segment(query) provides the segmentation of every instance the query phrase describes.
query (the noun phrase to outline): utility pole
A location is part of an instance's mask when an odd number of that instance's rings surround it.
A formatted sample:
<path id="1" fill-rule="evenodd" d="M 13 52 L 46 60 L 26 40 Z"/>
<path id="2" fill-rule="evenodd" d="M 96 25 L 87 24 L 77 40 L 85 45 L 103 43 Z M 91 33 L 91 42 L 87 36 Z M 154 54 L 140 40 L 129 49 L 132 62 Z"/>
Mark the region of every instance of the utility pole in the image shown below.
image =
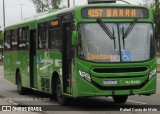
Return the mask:
<path id="1" fill-rule="evenodd" d="M 4 0 L 3 1 L 3 20 L 4 24 L 3 24 L 5 28 L 5 4 Z"/>
<path id="2" fill-rule="evenodd" d="M 21 8 L 21 21 L 23 21 L 23 4 L 20 4 Z"/>
<path id="3" fill-rule="evenodd" d="M 73 0 L 73 6 L 75 6 L 75 0 Z"/>
<path id="4" fill-rule="evenodd" d="M 70 0 L 68 0 L 68 7 L 70 7 Z"/>

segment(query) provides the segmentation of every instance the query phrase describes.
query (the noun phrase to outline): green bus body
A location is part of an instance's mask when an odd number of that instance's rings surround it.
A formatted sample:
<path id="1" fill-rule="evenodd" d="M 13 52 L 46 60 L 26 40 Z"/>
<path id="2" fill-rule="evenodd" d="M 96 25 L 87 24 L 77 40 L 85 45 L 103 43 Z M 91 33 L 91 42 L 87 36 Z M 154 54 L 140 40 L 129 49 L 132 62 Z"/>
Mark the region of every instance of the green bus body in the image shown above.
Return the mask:
<path id="1" fill-rule="evenodd" d="M 152 10 L 148 8 L 140 6 L 131 5 L 113 4 L 95 4 L 91 5 L 77 6 L 73 8 L 47 12 L 34 18 L 12 26 L 6 27 L 4 31 L 8 31 L 24 27 L 28 29 L 27 33 L 28 43 L 28 47 L 26 50 L 22 50 L 18 51 L 18 47 L 13 50 L 13 48 L 4 51 L 4 75 L 6 79 L 16 84 L 17 84 L 17 79 L 18 73 L 20 73 L 22 86 L 25 88 L 35 89 L 39 91 L 48 93 L 52 94 L 52 93 L 56 92 L 56 81 L 58 77 L 60 79 L 63 90 L 62 94 L 66 96 L 79 97 L 108 96 L 135 95 L 133 94 L 146 95 L 156 94 L 156 80 L 157 76 L 155 71 L 156 67 L 156 61 L 154 49 L 152 53 L 154 53 L 150 59 L 142 61 L 124 62 L 97 62 L 81 59 L 78 55 L 79 29 L 79 24 L 84 23 L 97 23 L 97 18 L 87 18 L 82 16 L 82 9 L 90 7 L 106 8 L 110 7 L 117 8 L 142 8 L 147 10 L 149 16 L 146 18 L 138 18 L 137 23 L 149 23 L 153 26 L 154 22 Z M 46 48 L 47 49 L 38 49 L 39 42 L 38 37 L 40 33 L 38 29 L 39 24 L 46 22 L 52 23 L 50 22 L 57 19 L 61 20 L 57 23 L 53 21 L 53 26 L 59 25 L 58 29 L 59 28 L 61 32 L 62 45 L 62 49 L 58 50 Z M 102 21 L 106 23 L 129 23 L 133 22 L 133 18 L 101 18 Z M 71 45 L 68 50 L 66 44 Z M 67 33 L 67 27 L 71 30 Z M 89 56 L 93 59 L 95 57 Z M 153 38 L 154 36 L 154 30 L 153 32 Z M 133 45 L 136 47 L 136 44 Z M 151 78 L 148 77 L 151 75 Z M 103 29 L 100 30 L 103 31 Z"/>

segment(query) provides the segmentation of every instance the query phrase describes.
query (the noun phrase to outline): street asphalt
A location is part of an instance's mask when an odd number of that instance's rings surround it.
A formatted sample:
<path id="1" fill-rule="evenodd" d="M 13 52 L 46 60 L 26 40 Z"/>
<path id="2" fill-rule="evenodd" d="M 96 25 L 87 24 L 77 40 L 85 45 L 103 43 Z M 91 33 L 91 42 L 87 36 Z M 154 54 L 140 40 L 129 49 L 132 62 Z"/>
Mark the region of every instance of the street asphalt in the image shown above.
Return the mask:
<path id="1" fill-rule="evenodd" d="M 87 98 L 75 99 L 71 100 L 71 104 L 68 106 L 59 106 L 56 100 L 51 96 L 47 94 L 32 91 L 32 92 L 26 95 L 19 95 L 17 92 L 17 86 L 4 79 L 3 74 L 3 68 L 4 67 L 0 66 L 0 105 L 17 105 L 18 103 L 18 106 L 35 105 L 45 105 L 46 107 L 53 106 L 53 110 L 57 110 L 55 111 L 49 111 L 37 112 L 35 113 L 53 114 L 57 114 L 55 113 L 62 114 L 82 114 L 80 113 L 87 114 L 116 114 L 117 112 L 117 111 L 114 111 L 115 108 L 113 107 L 108 107 L 110 104 L 120 108 L 125 105 L 126 106 L 137 106 L 140 108 L 144 108 L 146 105 L 151 106 L 160 106 L 160 74 L 158 74 L 157 85 L 157 93 L 153 95 L 149 96 L 137 96 L 139 95 L 130 96 L 127 101 L 124 105 L 120 104 L 117 104 L 113 103 L 113 101 L 111 97 L 105 98 L 107 97 L 103 97 Z M 119 113 L 125 114 L 124 113 L 128 114 L 133 113 L 139 114 L 143 113 L 147 114 L 146 113 L 150 114 L 151 113 L 156 113 L 158 114 L 158 112 L 143 112 L 139 111 L 131 112 L 122 112 L 118 111 L 118 112 Z M 12 112 L 12 114 L 18 114 L 22 112 L 16 113 L 18 112 Z M 22 114 L 28 114 L 32 112 L 30 112 L 25 112 Z M 106 111 L 107 107 L 110 108 L 108 109 L 111 111 Z M 159 64 L 160 63 L 160 59 L 158 59 Z M 27 100 L 29 99 L 33 99 L 31 101 Z M 43 101 L 43 99 L 48 99 L 45 101 Z M 5 112 L 5 114 L 7 113 L 8 114 L 10 112 Z"/>

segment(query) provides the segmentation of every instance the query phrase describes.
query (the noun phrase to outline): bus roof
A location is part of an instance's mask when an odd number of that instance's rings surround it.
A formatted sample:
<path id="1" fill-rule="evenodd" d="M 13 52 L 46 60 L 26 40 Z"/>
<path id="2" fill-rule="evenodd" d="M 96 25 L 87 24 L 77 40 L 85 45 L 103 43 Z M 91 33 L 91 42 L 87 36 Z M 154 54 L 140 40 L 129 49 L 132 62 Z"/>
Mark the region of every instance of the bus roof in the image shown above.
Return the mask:
<path id="1" fill-rule="evenodd" d="M 116 7 L 133 7 L 146 8 L 149 12 L 153 11 L 151 9 L 143 6 L 128 4 L 120 4 L 114 3 L 111 3 L 107 4 L 91 4 L 83 5 L 75 6 L 70 8 L 60 9 L 55 9 L 51 10 L 41 13 L 39 13 L 36 15 L 23 21 L 19 23 L 17 23 L 13 25 L 5 27 L 4 31 L 5 30 L 8 30 L 13 29 L 18 27 L 22 27 L 28 25 L 28 23 L 32 22 L 36 22 L 38 23 L 48 20 L 52 18 L 53 20 L 53 17 L 56 18 L 58 14 L 59 15 L 65 13 L 77 11 L 82 9 L 86 7 L 108 7 L 106 6 L 111 7 L 111 6 Z"/>

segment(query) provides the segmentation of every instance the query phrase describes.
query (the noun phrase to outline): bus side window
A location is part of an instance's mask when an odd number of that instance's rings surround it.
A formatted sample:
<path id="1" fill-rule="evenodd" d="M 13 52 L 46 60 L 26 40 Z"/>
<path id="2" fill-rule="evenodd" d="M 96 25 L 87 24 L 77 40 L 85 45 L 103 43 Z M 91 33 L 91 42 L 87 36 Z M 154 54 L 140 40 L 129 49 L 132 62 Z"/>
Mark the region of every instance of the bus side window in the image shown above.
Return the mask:
<path id="1" fill-rule="evenodd" d="M 48 22 L 45 22 L 38 25 L 38 49 L 40 50 L 44 50 L 48 48 L 48 41 L 47 43 L 48 39 Z"/>
<path id="2" fill-rule="evenodd" d="M 4 48 L 5 51 L 11 51 L 11 31 L 5 31 L 5 35 Z"/>
<path id="3" fill-rule="evenodd" d="M 17 29 L 13 29 L 15 30 L 12 30 L 11 36 L 12 40 L 12 51 L 16 51 L 17 49 L 17 44 L 18 46 L 17 40 L 18 34 Z"/>
<path id="4" fill-rule="evenodd" d="M 61 35 L 60 37 L 61 32 L 59 28 L 57 29 L 50 29 L 49 32 L 49 49 L 61 50 L 62 48 L 62 44 Z"/>
<path id="5" fill-rule="evenodd" d="M 21 50 L 28 50 L 28 34 L 27 36 L 28 32 L 28 30 L 25 26 L 24 28 L 19 28 L 19 32 L 18 43 L 18 49 Z"/>

